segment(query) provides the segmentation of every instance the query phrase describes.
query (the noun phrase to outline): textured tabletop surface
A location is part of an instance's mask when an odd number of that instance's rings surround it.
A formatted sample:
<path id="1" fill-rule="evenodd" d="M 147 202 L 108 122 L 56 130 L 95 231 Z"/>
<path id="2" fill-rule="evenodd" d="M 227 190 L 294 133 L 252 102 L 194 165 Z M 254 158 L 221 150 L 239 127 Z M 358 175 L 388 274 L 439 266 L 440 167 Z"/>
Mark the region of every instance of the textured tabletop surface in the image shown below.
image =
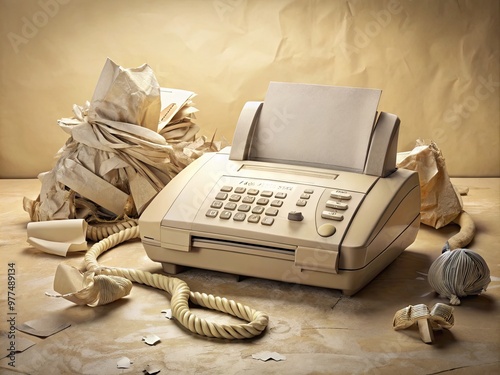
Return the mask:
<path id="1" fill-rule="evenodd" d="M 345 297 L 339 291 L 250 278 L 239 279 L 234 275 L 191 269 L 176 276 L 187 282 L 193 291 L 205 292 L 235 300 L 267 313 L 270 318 L 268 329 L 260 336 L 251 340 L 232 341 L 199 337 L 185 330 L 173 320 L 166 319 L 162 311 L 170 308 L 170 297 L 166 292 L 134 284 L 130 296 L 108 305 L 96 307 L 77 306 L 66 300 L 47 297 L 44 292 L 53 292 L 52 283 L 57 266 L 62 262 L 79 265 L 84 253 L 73 253 L 64 258 L 44 253 L 26 243 L 26 226 L 30 218 L 22 209 L 22 197 L 36 198 L 41 184 L 36 180 L 0 180 L 0 248 L 2 264 L 0 268 L 0 293 L 1 331 L 11 332 L 8 320 L 14 316 L 17 325 L 36 319 L 50 318 L 71 324 L 68 328 L 46 338 L 40 338 L 15 330 L 16 347 L 18 351 L 24 337 L 36 344 L 8 358 L 10 340 L 2 336 L 0 374 L 141 374 L 148 364 L 159 365 L 160 373 L 193 374 L 359 374 L 363 373 L 398 374 L 498 374 L 500 368 L 500 179 L 454 178 L 453 183 L 469 187 L 469 194 L 463 197 L 464 208 L 473 218 L 477 228 L 476 237 L 469 247 L 484 257 L 491 271 L 491 282 L 486 292 L 479 296 L 463 298 L 461 305 L 454 307 L 455 324 L 451 329 L 435 333 L 435 343 L 423 344 L 416 327 L 400 331 L 393 331 L 392 322 L 395 312 L 409 305 L 425 304 L 431 308 L 436 302 L 449 303 L 434 293 L 427 281 L 427 272 L 431 264 L 439 255 L 446 240 L 459 230 L 453 225 L 438 230 L 422 225 L 416 241 L 365 288 L 352 297 Z M 149 260 L 139 240 L 135 240 L 121 245 L 102 255 L 98 260 L 102 265 L 133 268 L 161 273 L 161 265 Z M 9 263 L 15 266 L 15 315 L 9 315 L 8 284 Z M 251 356 L 261 352 L 276 352 L 286 358 L 280 361 L 255 359 Z M 195 308 L 200 316 L 213 318 L 223 322 L 237 321 L 227 316 Z M 126 356 L 133 362 L 129 369 L 117 369 L 117 360 Z M 161 340 L 154 346 L 148 345 L 141 339 L 150 334 L 157 335 Z M 15 368 L 8 364 L 14 360 Z"/>

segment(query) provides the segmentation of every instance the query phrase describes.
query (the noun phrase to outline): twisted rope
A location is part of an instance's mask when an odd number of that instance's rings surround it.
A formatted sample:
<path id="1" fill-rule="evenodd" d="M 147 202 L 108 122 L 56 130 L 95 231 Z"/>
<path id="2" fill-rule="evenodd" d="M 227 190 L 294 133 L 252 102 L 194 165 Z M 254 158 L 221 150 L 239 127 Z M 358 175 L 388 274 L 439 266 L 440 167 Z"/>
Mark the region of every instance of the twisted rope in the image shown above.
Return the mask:
<path id="1" fill-rule="evenodd" d="M 96 224 L 92 223 L 88 223 L 86 237 L 91 240 L 96 242 L 104 239 L 111 235 L 119 232 L 128 228 L 138 225 L 138 219 L 133 219 L 129 218 L 118 222 L 100 223 Z"/>
<path id="2" fill-rule="evenodd" d="M 191 291 L 186 283 L 179 279 L 163 275 L 127 268 L 101 267 L 96 260 L 101 254 L 121 243 L 131 239 L 139 237 L 139 226 L 134 226 L 123 230 L 108 237 L 93 245 L 87 252 L 84 259 L 88 273 L 94 275 L 94 280 L 98 277 L 109 276 L 109 283 L 114 285 L 117 281 L 112 277 L 122 277 L 133 282 L 161 289 L 171 294 L 171 307 L 173 317 L 187 329 L 192 332 L 206 337 L 230 339 L 238 339 L 251 338 L 260 334 L 267 326 L 269 319 L 267 315 L 249 307 L 228 299 Z M 198 318 L 189 308 L 189 301 L 206 308 L 226 313 L 247 321 L 245 324 L 219 324 L 203 319 Z M 106 304 L 114 299 L 108 295 L 103 298 Z M 105 289 L 110 290 L 117 289 L 112 286 Z"/>

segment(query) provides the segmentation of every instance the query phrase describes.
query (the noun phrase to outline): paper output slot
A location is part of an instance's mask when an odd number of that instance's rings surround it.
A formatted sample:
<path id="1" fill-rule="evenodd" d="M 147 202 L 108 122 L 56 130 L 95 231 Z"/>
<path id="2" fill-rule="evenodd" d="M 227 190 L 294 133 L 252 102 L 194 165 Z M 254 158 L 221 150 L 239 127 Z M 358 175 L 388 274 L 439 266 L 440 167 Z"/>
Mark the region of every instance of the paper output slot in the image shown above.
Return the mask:
<path id="1" fill-rule="evenodd" d="M 293 260 L 295 255 L 295 248 L 287 248 L 262 245 L 226 240 L 200 237 L 192 237 L 192 248 L 202 248 L 243 253 L 275 258 Z"/>

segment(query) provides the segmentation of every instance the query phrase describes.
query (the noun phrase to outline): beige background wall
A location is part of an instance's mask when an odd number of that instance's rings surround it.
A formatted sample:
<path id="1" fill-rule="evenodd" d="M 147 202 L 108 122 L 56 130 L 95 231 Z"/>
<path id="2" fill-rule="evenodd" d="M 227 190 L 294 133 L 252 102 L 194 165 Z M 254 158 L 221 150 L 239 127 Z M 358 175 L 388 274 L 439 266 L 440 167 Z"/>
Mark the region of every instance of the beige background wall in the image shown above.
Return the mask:
<path id="1" fill-rule="evenodd" d="M 451 176 L 500 176 L 500 147 L 499 0 L 437 0 L 323 1 L 295 0 L 199 0 L 181 1 L 159 0 L 0 0 L 0 69 L 0 177 L 35 177 L 38 173 L 52 168 L 54 155 L 68 137 L 56 124 L 57 119 L 70 116 L 73 103 L 82 104 L 90 98 L 107 56 L 126 68 L 148 63 L 154 70 L 161 86 L 187 89 L 197 93 L 198 122 L 204 134 L 231 139 L 240 110 L 247 100 L 262 100 L 270 80 L 379 88 L 384 89 L 379 109 L 398 114 L 402 121 L 398 150 L 411 150 L 417 138 L 434 139 L 444 154 Z"/>

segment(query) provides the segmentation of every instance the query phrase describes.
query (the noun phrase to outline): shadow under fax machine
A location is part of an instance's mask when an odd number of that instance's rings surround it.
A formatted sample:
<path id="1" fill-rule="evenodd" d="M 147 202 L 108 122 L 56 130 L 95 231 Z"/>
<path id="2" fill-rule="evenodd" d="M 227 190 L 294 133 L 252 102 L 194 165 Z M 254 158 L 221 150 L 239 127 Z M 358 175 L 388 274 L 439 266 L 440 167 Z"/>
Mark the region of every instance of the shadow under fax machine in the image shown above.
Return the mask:
<path id="1" fill-rule="evenodd" d="M 242 110 L 236 128 L 232 146 L 215 153 L 206 153 L 183 170 L 159 193 L 142 214 L 139 221 L 142 242 L 149 258 L 162 264 L 165 272 L 175 274 L 185 266 L 255 277 L 342 290 L 345 295 L 351 295 L 360 290 L 401 254 L 416 238 L 420 221 L 420 190 L 417 172 L 395 168 L 399 125 L 398 116 L 377 111 L 382 90 L 330 86 L 271 82 L 264 102 L 247 102 Z"/>

